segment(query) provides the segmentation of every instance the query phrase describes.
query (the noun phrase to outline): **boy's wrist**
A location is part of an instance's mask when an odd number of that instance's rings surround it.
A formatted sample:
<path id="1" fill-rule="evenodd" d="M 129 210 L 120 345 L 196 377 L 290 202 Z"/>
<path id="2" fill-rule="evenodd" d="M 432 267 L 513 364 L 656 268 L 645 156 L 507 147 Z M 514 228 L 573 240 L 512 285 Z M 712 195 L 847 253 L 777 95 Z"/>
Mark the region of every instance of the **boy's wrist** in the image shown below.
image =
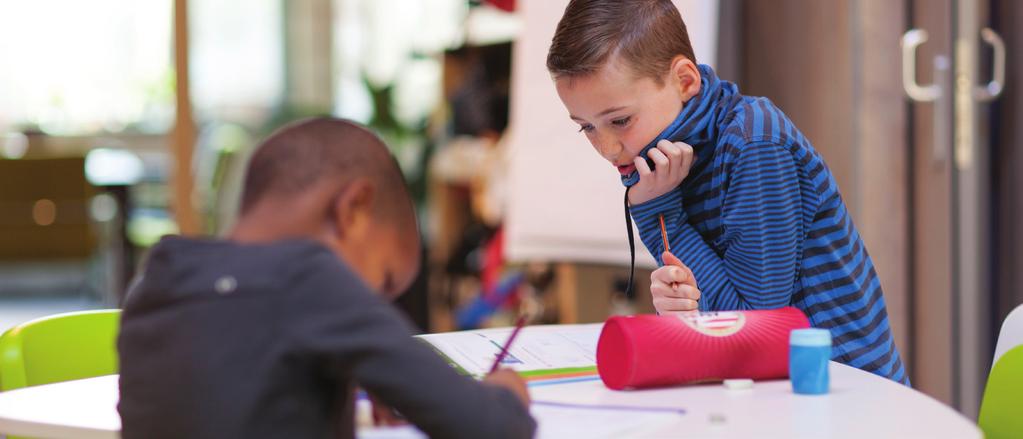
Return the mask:
<path id="1" fill-rule="evenodd" d="M 638 226 L 646 219 L 655 218 L 661 214 L 671 215 L 682 210 L 682 197 L 680 188 L 676 188 L 666 193 L 640 203 L 633 203 L 630 196 L 630 211 Z"/>
<path id="2" fill-rule="evenodd" d="M 635 206 L 644 204 L 654 200 L 667 194 L 673 191 L 659 194 L 649 193 L 645 193 L 641 191 L 636 191 L 634 190 L 629 192 L 629 199 L 630 205 Z"/>

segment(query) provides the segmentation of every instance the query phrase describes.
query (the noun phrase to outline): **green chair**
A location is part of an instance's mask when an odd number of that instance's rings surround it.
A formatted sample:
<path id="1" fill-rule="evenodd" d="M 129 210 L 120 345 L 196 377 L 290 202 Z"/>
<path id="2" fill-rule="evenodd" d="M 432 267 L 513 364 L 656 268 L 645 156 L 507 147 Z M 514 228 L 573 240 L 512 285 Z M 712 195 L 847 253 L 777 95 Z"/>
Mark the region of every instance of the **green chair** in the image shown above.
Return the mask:
<path id="1" fill-rule="evenodd" d="M 112 374 L 118 371 L 116 341 L 119 325 L 120 311 L 115 309 L 75 312 L 49 316 L 27 322 L 10 329 L 0 337 L 0 390 L 10 390 L 24 387 Z"/>
<path id="2" fill-rule="evenodd" d="M 978 424 L 988 439 L 1015 438 L 1023 437 L 1023 304 L 1008 315 L 1004 322 L 998 338 L 994 363 L 986 385 L 978 419 Z"/>

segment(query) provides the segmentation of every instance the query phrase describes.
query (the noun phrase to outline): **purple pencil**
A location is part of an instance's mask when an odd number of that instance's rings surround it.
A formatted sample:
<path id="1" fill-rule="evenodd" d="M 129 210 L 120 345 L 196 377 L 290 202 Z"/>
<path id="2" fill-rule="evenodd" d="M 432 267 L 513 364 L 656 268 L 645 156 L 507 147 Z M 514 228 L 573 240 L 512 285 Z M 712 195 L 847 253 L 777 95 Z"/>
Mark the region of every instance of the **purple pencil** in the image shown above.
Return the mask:
<path id="1" fill-rule="evenodd" d="M 501 351 L 496 358 L 494 363 L 489 372 L 492 373 L 496 371 L 507 354 L 514 340 L 526 322 L 526 316 L 523 314 L 518 317 L 515 328 L 506 342 Z"/>

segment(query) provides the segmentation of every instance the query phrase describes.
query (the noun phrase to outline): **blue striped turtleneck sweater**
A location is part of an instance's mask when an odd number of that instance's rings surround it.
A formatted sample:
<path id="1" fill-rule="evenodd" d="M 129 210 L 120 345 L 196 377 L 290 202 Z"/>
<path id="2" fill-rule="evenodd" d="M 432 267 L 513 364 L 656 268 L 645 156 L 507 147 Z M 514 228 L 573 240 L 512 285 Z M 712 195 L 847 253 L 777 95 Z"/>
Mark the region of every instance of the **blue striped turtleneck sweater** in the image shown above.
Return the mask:
<path id="1" fill-rule="evenodd" d="M 658 216 L 663 213 L 672 252 L 692 269 L 702 294 L 699 306 L 704 311 L 778 308 L 791 305 L 803 310 L 814 327 L 829 329 L 833 337 L 833 359 L 908 385 L 909 380 L 893 340 L 879 280 L 871 260 L 840 195 L 836 182 L 824 161 L 793 123 L 766 98 L 742 96 L 734 84 L 718 79 L 711 68 L 701 64 L 702 87 L 699 95 L 686 103 L 678 117 L 649 146 L 664 138 L 692 145 L 697 157 L 687 177 L 677 188 L 653 200 L 631 206 L 631 213 L 645 246 L 661 265 L 662 241 Z M 627 186 L 635 183 L 636 177 L 622 179 Z"/>

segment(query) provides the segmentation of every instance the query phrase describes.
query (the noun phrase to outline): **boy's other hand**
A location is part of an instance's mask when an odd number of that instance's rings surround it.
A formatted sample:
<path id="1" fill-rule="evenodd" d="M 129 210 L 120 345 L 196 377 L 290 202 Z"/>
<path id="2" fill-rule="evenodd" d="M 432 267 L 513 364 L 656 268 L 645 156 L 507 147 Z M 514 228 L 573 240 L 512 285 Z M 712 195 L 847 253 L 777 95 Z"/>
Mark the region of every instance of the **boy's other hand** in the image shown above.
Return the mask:
<path id="1" fill-rule="evenodd" d="M 373 423 L 376 426 L 398 426 L 408 424 L 408 421 L 395 410 L 375 397 L 370 394 L 369 398 L 371 402 Z"/>
<path id="2" fill-rule="evenodd" d="M 527 386 L 525 380 L 516 372 L 510 369 L 500 369 L 489 374 L 484 378 L 483 382 L 487 384 L 506 388 L 512 391 L 522 402 L 527 408 L 530 404 L 530 398 Z"/>
<path id="3" fill-rule="evenodd" d="M 670 191 L 679 185 L 688 174 L 694 160 L 694 151 L 691 146 L 682 142 L 673 143 L 667 140 L 661 140 L 656 146 L 648 151 L 647 155 L 655 163 L 655 169 L 651 170 L 644 158 L 640 155 L 634 159 L 634 163 L 641 179 L 629 190 L 629 198 L 630 204 L 635 205 L 651 200 Z"/>
<path id="4" fill-rule="evenodd" d="M 651 292 L 653 299 L 653 304 L 657 312 L 662 315 L 673 314 L 698 310 L 698 301 L 701 294 L 692 271 L 671 253 L 666 251 L 661 255 L 665 265 L 655 270 L 651 275 Z"/>

